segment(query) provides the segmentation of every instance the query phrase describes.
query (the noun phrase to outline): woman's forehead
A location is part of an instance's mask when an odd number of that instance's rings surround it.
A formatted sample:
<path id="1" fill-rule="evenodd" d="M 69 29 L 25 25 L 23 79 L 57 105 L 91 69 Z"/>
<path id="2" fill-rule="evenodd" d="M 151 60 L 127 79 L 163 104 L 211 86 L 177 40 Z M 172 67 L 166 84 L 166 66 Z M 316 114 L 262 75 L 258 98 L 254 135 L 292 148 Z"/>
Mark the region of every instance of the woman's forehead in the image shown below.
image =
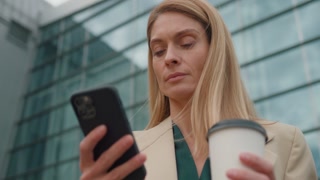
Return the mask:
<path id="1" fill-rule="evenodd" d="M 150 33 L 151 37 L 150 39 L 152 39 L 152 37 L 160 35 L 164 33 L 176 33 L 186 31 L 186 29 L 193 30 L 199 32 L 204 30 L 200 23 L 192 18 L 188 16 L 181 13 L 175 12 L 166 12 L 161 14 L 160 14 L 152 25 Z"/>

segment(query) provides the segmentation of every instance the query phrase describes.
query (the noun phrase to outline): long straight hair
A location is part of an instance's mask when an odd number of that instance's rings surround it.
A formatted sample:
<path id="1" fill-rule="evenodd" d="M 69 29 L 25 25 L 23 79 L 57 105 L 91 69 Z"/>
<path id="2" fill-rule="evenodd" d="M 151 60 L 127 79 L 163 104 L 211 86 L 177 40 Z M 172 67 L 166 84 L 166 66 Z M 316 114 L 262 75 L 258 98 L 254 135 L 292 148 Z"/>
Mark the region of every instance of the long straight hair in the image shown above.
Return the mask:
<path id="1" fill-rule="evenodd" d="M 192 134 L 195 140 L 194 152 L 198 155 L 208 155 L 208 148 L 206 138 L 208 129 L 213 125 L 224 119 L 236 118 L 251 119 L 251 120 L 258 119 L 252 102 L 247 94 L 241 78 L 240 71 L 230 34 L 217 10 L 205 1 L 201 0 L 166 0 L 157 6 L 151 13 L 149 17 L 147 31 L 148 42 L 150 43 L 150 38 L 153 24 L 161 14 L 168 12 L 177 12 L 189 17 L 199 22 L 205 30 L 209 44 L 208 56 L 204 65 L 203 70 L 196 88 L 190 101 L 191 119 Z M 160 90 L 155 75 L 152 64 L 152 55 L 149 43 L 148 65 L 149 87 L 149 102 L 151 119 L 147 127 L 149 129 L 157 125 L 170 115 L 170 110 L 169 99 Z"/>

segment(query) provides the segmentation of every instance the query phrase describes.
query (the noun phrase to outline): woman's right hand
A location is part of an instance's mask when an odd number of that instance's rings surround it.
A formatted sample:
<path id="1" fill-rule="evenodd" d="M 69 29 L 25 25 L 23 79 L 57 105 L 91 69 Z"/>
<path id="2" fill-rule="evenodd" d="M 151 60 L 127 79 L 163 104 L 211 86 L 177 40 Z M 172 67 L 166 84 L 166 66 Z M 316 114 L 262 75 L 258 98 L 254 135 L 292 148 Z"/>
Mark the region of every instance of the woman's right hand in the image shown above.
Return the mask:
<path id="1" fill-rule="evenodd" d="M 138 168 L 142 166 L 146 159 L 145 155 L 140 153 L 121 165 L 115 168 L 110 171 L 108 171 L 115 161 L 119 158 L 133 145 L 134 141 L 132 135 L 126 135 L 124 136 L 116 142 L 108 149 L 95 161 L 93 153 L 94 148 L 97 144 L 107 132 L 106 126 L 99 126 L 92 131 L 81 141 L 80 146 L 80 169 L 82 173 L 81 180 L 95 180 L 99 179 L 110 180 L 123 179 L 132 172 Z"/>

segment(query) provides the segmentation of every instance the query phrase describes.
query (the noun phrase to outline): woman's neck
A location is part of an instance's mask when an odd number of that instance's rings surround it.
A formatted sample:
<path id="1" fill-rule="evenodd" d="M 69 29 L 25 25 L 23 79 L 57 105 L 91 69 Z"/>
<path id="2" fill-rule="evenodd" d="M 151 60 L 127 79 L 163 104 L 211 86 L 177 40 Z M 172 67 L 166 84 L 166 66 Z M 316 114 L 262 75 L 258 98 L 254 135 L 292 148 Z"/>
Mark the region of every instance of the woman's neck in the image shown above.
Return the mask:
<path id="1" fill-rule="evenodd" d="M 177 125 L 184 136 L 185 138 L 186 136 L 186 135 L 191 133 L 192 128 L 191 127 L 191 113 L 190 104 L 186 103 L 179 103 L 175 101 L 170 101 L 170 116 L 173 122 Z"/>
<path id="2" fill-rule="evenodd" d="M 186 104 L 179 104 L 170 102 L 170 116 L 172 120 L 179 128 L 187 144 L 192 155 L 197 169 L 198 175 L 200 177 L 202 170 L 206 160 L 206 157 L 201 155 L 195 156 L 194 148 L 195 139 L 192 133 L 191 120 L 191 116 L 190 118 L 191 112 L 190 105 Z"/>

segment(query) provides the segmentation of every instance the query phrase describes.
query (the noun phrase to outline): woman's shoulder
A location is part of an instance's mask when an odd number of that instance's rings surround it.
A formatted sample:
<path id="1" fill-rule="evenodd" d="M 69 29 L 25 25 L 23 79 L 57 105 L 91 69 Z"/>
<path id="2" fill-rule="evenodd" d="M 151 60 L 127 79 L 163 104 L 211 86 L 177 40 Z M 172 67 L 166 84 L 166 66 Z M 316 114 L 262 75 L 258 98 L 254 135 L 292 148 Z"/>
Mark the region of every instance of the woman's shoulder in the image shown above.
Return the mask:
<path id="1" fill-rule="evenodd" d="M 292 179 L 316 179 L 316 172 L 314 162 L 312 158 L 312 155 L 304 136 L 302 132 L 299 128 L 292 125 L 287 124 L 275 121 L 257 120 L 266 130 L 269 137 L 270 134 L 271 139 L 267 141 L 266 148 L 266 152 L 273 155 L 277 159 L 275 162 L 274 167 L 277 179 L 281 179 L 285 178 Z"/>
<path id="2" fill-rule="evenodd" d="M 279 121 L 262 120 L 258 120 L 255 122 L 257 122 L 261 125 L 268 131 L 270 131 L 278 133 L 286 132 L 287 133 L 289 132 L 293 132 L 297 130 L 298 128 L 292 125 L 286 124 Z"/>
<path id="3" fill-rule="evenodd" d="M 277 121 L 261 120 L 256 121 L 263 126 L 266 130 L 270 142 L 272 139 L 273 143 L 279 144 L 287 144 L 288 146 L 293 145 L 291 144 L 295 142 L 297 143 L 301 143 L 305 144 L 304 140 L 305 142 L 304 136 L 302 132 L 299 128 L 292 125 L 287 124 Z"/>

